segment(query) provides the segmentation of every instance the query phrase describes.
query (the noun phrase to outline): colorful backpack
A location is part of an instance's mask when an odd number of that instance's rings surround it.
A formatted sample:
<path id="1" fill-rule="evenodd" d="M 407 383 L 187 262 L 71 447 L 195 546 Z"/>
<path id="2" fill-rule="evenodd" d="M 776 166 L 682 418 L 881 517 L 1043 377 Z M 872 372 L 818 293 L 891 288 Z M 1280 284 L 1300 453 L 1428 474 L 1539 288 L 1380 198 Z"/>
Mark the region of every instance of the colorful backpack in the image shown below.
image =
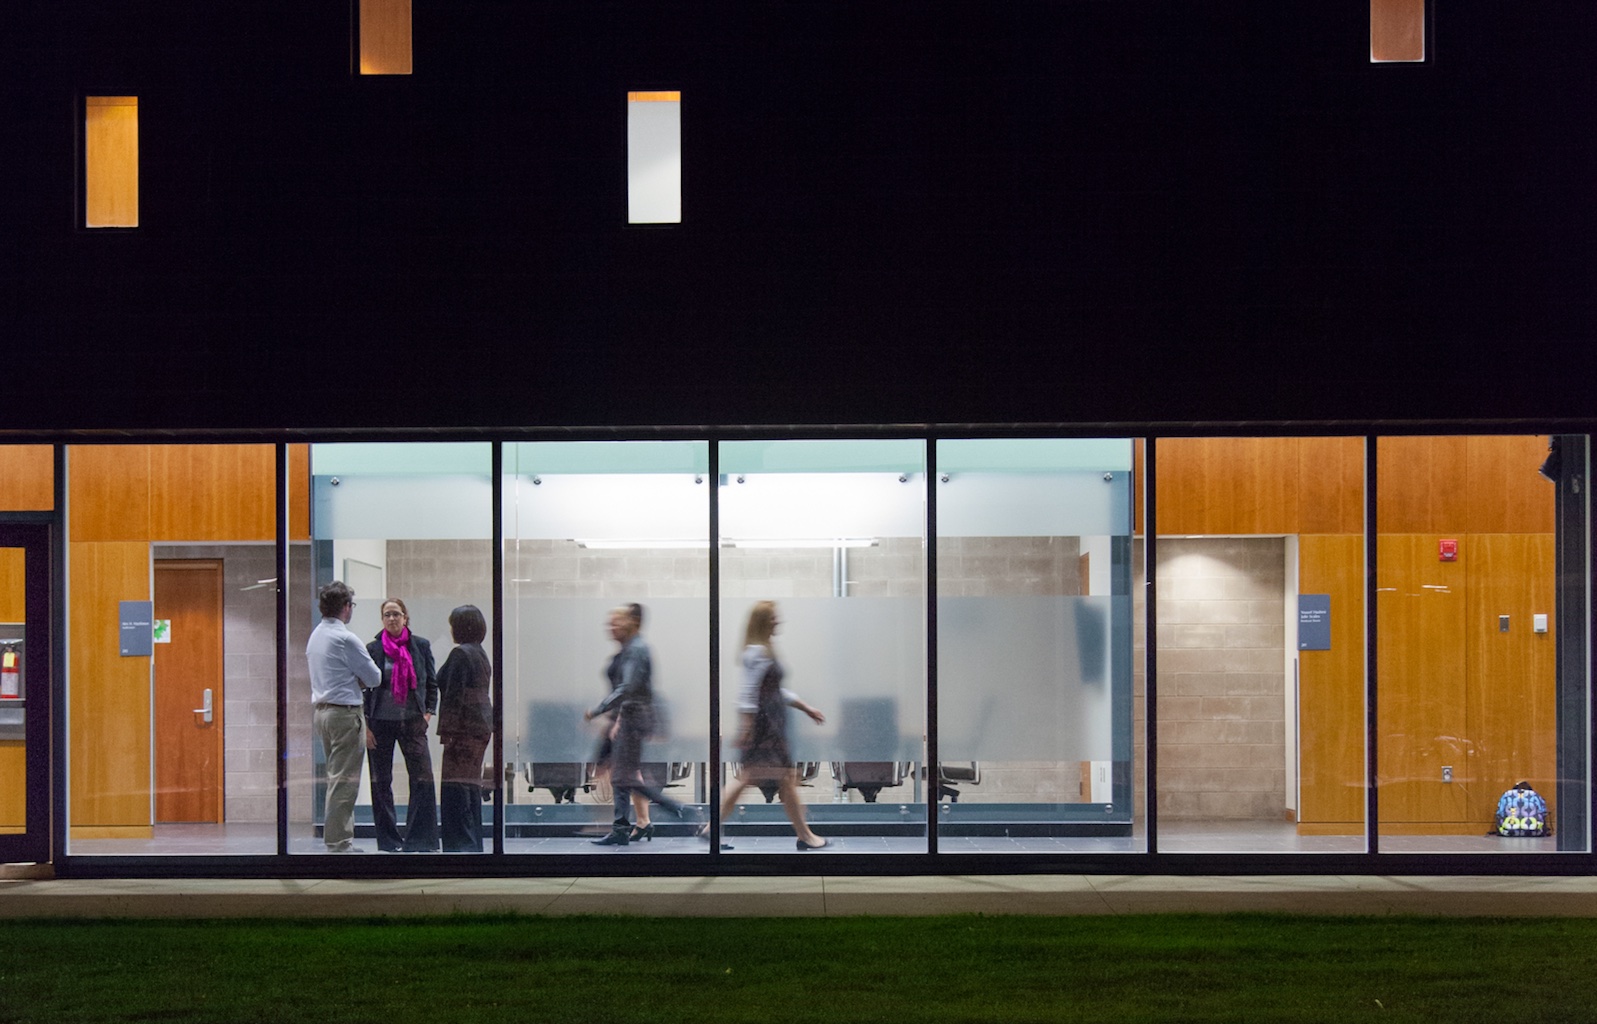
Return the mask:
<path id="1" fill-rule="evenodd" d="M 1501 797 L 1497 805 L 1495 835 L 1506 837 L 1538 837 L 1548 835 L 1551 831 L 1546 800 L 1525 782 L 1521 781 L 1505 792 Z"/>

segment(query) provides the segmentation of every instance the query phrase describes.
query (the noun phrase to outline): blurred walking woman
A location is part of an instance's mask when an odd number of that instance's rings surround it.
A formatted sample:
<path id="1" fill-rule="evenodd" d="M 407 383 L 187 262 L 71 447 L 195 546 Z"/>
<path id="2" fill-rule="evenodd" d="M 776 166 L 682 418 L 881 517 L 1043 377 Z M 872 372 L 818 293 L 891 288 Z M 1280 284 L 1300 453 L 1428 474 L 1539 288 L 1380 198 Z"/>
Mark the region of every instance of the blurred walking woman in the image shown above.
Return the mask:
<path id="1" fill-rule="evenodd" d="M 383 629 L 366 649 L 383 674 L 379 685 L 365 692 L 364 705 L 373 818 L 378 848 L 386 852 L 432 852 L 438 845 L 437 805 L 427 731 L 439 701 L 438 679 L 429 640 L 410 632 L 407 608 L 402 600 L 389 597 L 381 606 Z M 398 829 L 393 791 L 393 763 L 396 744 L 403 756 L 410 785 L 404 834 Z"/>
<path id="2" fill-rule="evenodd" d="M 615 718 L 609 729 L 611 744 L 610 756 L 614 814 L 611 832 L 594 845 L 623 846 L 635 841 L 653 839 L 653 825 L 643 823 L 649 802 L 657 803 L 682 821 L 687 817 L 684 806 L 668 796 L 642 774 L 642 746 L 655 733 L 656 721 L 652 683 L 652 661 L 648 647 L 640 635 L 643 612 L 642 606 L 635 604 L 612 609 L 606 626 L 618 649 L 605 670 L 612 688 L 602 703 L 585 713 L 585 721 L 614 713 Z M 628 817 L 629 803 L 641 818 L 635 829 Z"/>
<path id="3" fill-rule="evenodd" d="M 781 624 L 774 601 L 758 601 L 749 615 L 741 661 L 744 672 L 738 698 L 741 726 L 738 744 L 742 749 L 740 775 L 726 792 L 720 813 L 724 822 L 732 812 L 739 794 L 751 783 L 776 781 L 784 809 L 797 835 L 797 850 L 819 849 L 831 844 L 809 829 L 797 791 L 794 764 L 787 742 L 787 707 L 797 708 L 817 723 L 824 723 L 824 715 L 781 686 L 785 673 L 776 656 L 772 639 Z"/>
<path id="4" fill-rule="evenodd" d="M 483 852 L 482 807 L 483 758 L 493 733 L 491 664 L 482 646 L 488 628 L 482 612 L 473 605 L 459 606 L 450 613 L 449 622 L 455 646 L 439 672 L 439 735 L 443 744 L 441 798 L 443 849 L 447 852 Z"/>

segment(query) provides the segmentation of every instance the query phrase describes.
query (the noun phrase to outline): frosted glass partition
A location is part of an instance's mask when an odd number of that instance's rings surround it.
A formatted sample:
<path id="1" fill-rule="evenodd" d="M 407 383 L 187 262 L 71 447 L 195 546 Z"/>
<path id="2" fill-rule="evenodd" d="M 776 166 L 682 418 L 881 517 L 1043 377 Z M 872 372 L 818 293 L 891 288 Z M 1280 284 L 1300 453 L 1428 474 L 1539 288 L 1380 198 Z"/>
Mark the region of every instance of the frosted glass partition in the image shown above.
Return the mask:
<path id="1" fill-rule="evenodd" d="M 924 686 L 923 601 L 908 597 L 867 597 L 863 598 L 797 597 L 778 601 L 782 625 L 774 646 L 785 671 L 784 686 L 828 716 L 819 726 L 797 713 L 790 715 L 789 747 L 795 761 L 919 761 L 923 758 Z M 723 735 L 737 736 L 736 688 L 741 679 L 742 632 L 754 601 L 742 597 L 721 601 L 723 629 Z"/>
<path id="2" fill-rule="evenodd" d="M 507 648 L 507 662 L 516 668 L 506 679 L 506 755 L 527 762 L 592 762 L 601 738 L 599 723 L 583 723 L 582 712 L 597 705 L 611 690 L 603 671 L 617 648 L 606 631 L 608 615 L 617 601 L 604 598 L 522 598 L 515 602 L 515 650 Z M 656 760 L 683 762 L 702 761 L 708 748 L 708 603 L 702 598 L 661 598 L 646 601 L 643 638 L 650 648 L 657 725 L 647 749 Z"/>
<path id="3" fill-rule="evenodd" d="M 938 821 L 950 836 L 1026 833 L 1095 844 L 1106 834 L 1130 835 L 1132 820 L 1132 441 L 1113 439 L 964 439 L 937 442 L 937 520 L 939 757 L 937 795 L 944 805 Z"/>
<path id="4" fill-rule="evenodd" d="M 627 820 L 639 828 L 648 814 L 656 832 L 645 846 L 595 848 L 588 843 L 607 834 L 615 817 L 609 762 L 601 748 L 610 718 L 584 721 L 584 711 L 595 708 L 611 691 L 606 669 L 620 648 L 607 629 L 612 609 L 634 603 L 642 607 L 641 641 L 649 647 L 655 726 L 641 746 L 643 776 L 670 799 L 690 806 L 696 822 L 709 786 L 709 522 L 711 494 L 707 442 L 530 442 L 505 445 L 503 501 L 507 614 L 505 750 L 516 772 L 515 792 L 506 813 L 512 852 L 563 853 L 704 852 L 691 827 L 660 806 L 626 806 Z"/>
<path id="5" fill-rule="evenodd" d="M 493 590 L 491 444 L 484 442 L 461 443 L 311 444 L 312 507 L 310 579 L 295 587 L 301 615 L 309 626 L 317 623 L 316 588 L 337 578 L 355 589 L 355 605 L 348 627 L 365 641 L 376 640 L 383 630 L 382 609 L 387 597 L 404 601 L 410 633 L 430 642 L 436 668 L 441 668 L 454 646 L 448 619 L 453 608 L 474 604 L 492 629 L 496 596 Z M 319 852 L 323 847 L 314 834 L 324 819 L 324 752 L 312 732 L 308 687 L 290 698 L 297 703 L 290 711 L 291 852 Z M 419 762 L 414 780 L 401 747 L 390 751 L 394 821 L 407 849 L 439 849 L 439 825 L 426 829 L 423 819 L 438 812 L 439 784 L 460 782 L 445 778 L 436 717 L 428 726 L 426 777 Z M 393 835 L 385 835 L 375 808 L 369 755 L 356 802 L 355 844 L 366 849 L 389 849 Z M 491 848 L 492 802 L 482 803 L 473 788 L 471 806 L 481 803 L 483 849 Z M 472 781 L 497 777 L 489 747 Z M 492 651 L 492 635 L 483 644 Z"/>
<path id="6" fill-rule="evenodd" d="M 1027 597 L 948 597 L 939 600 L 940 723 L 940 754 L 943 760 L 1108 762 L 1113 759 L 1114 702 L 1111 686 L 1112 597 Z M 984 679 L 984 686 L 967 685 Z"/>
<path id="7" fill-rule="evenodd" d="M 925 443 L 917 440 L 785 440 L 729 442 L 720 445 L 720 512 L 722 733 L 726 736 L 727 785 L 743 777 L 769 777 L 770 767 L 741 765 L 736 739 L 742 726 L 737 700 L 744 675 L 740 663 L 751 610 L 761 601 L 774 601 L 780 625 L 771 645 L 785 673 L 783 685 L 827 717 L 821 726 L 795 710 L 787 715 L 787 736 L 796 796 L 814 830 L 852 852 L 925 850 L 924 764 L 925 698 Z M 726 819 L 726 836 L 739 852 L 792 851 L 794 838 L 781 806 L 768 802 L 781 794 L 778 784 L 745 789 Z"/>

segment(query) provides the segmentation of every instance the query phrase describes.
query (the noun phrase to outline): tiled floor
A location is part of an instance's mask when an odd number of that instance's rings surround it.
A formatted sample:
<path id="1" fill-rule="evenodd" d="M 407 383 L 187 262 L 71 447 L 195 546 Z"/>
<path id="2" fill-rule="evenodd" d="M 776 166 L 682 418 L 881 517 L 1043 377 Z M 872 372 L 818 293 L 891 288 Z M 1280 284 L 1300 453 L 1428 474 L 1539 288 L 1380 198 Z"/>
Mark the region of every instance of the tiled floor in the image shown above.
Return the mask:
<path id="1" fill-rule="evenodd" d="M 1198 822 L 1161 822 L 1158 849 L 1170 853 L 1360 853 L 1366 849 L 1363 836 L 1300 836 L 1291 824 L 1253 821 Z M 159 826 L 152 840 L 106 839 L 72 841 L 69 852 L 76 856 L 190 856 L 273 855 L 276 850 L 275 827 L 268 824 L 236 824 L 223 826 L 199 825 Z M 943 852 L 1000 855 L 1007 853 L 1132 854 L 1147 852 L 1146 836 L 1137 834 L 1127 837 L 1076 837 L 942 836 L 938 843 Z M 1382 851 L 1394 853 L 1502 854 L 1556 852 L 1556 838 L 1508 840 L 1483 836 L 1382 836 Z M 508 839 L 506 852 L 518 854 L 591 854 L 597 856 L 630 856 L 704 852 L 705 843 L 682 837 L 657 837 L 654 841 L 610 848 L 595 847 L 584 837 Z M 836 838 L 833 847 L 804 856 L 824 856 L 830 853 L 924 853 L 927 846 L 923 837 L 848 836 Z M 798 853 L 791 833 L 755 836 L 739 833 L 735 827 L 728 833 L 733 853 Z M 291 835 L 291 854 L 323 854 L 323 845 L 313 834 Z M 357 843 L 374 852 L 376 844 L 368 838 Z"/>

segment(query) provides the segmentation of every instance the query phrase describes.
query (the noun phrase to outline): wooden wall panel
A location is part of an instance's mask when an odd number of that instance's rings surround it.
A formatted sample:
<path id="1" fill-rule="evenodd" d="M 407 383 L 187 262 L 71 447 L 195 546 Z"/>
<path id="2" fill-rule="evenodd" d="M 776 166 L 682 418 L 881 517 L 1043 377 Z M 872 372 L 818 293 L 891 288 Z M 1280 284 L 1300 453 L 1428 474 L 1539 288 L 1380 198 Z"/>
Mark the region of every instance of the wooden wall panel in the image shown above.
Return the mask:
<path id="1" fill-rule="evenodd" d="M 53 446 L 49 445 L 0 445 L 0 511 L 48 511 L 54 508 Z"/>
<path id="2" fill-rule="evenodd" d="M 1297 475 L 1299 515 L 1296 532 L 1304 534 L 1346 534 L 1363 532 L 1365 511 L 1364 462 L 1364 440 L 1361 436 L 1299 439 Z"/>
<path id="3" fill-rule="evenodd" d="M 1285 534 L 1298 532 L 1298 438 L 1161 438 L 1158 450 L 1158 505 L 1159 529 L 1162 534 Z"/>
<path id="4" fill-rule="evenodd" d="M 0 832 L 19 832 L 25 827 L 26 794 L 25 790 L 26 770 L 24 740 L 0 740 Z M 19 548 L 0 548 L 0 623 L 25 622 L 25 552 Z"/>
<path id="5" fill-rule="evenodd" d="M 151 658 L 119 656 L 119 600 L 151 600 L 149 542 L 142 541 L 77 543 L 69 544 L 69 676 L 70 822 L 73 827 L 149 827 L 151 823 L 151 763 L 150 730 Z"/>
<path id="6" fill-rule="evenodd" d="M 1535 435 L 1469 436 L 1466 447 L 1467 503 L 1466 528 L 1469 533 L 1553 533 L 1556 488 L 1539 474 L 1539 468 L 1548 453 L 1548 437 Z"/>
<path id="7" fill-rule="evenodd" d="M 26 620 L 25 561 L 25 551 L 20 548 L 0 548 L 0 623 L 20 623 Z"/>
<path id="8" fill-rule="evenodd" d="M 1473 744 L 1466 713 L 1466 653 L 1463 639 L 1467 627 L 1465 557 L 1446 563 L 1437 560 L 1437 534 L 1404 534 L 1379 537 L 1377 576 L 1379 646 L 1378 655 L 1378 779 L 1382 824 L 1466 822 L 1468 751 Z M 1442 766 L 1452 766 L 1455 782 L 1442 782 Z"/>
<path id="9" fill-rule="evenodd" d="M 25 783 L 26 777 L 25 742 L 21 740 L 0 740 L 0 834 L 14 834 L 24 832 L 26 823 L 26 796 Z"/>
<path id="10" fill-rule="evenodd" d="M 311 476 L 308 444 L 293 444 L 288 446 L 288 478 L 289 540 L 310 540 L 310 510 Z"/>
<path id="11" fill-rule="evenodd" d="M 159 445 L 150 447 L 150 541 L 269 541 L 275 539 L 275 453 L 273 445 Z"/>
<path id="12" fill-rule="evenodd" d="M 1467 539 L 1468 625 L 1466 636 L 1468 722 L 1475 753 L 1470 773 L 1469 812 L 1484 826 L 1490 823 L 1500 793 L 1518 781 L 1527 780 L 1553 804 L 1556 796 L 1556 752 L 1557 698 L 1556 691 L 1555 538 L 1550 534 L 1472 535 Z M 1533 633 L 1533 614 L 1548 615 L 1548 633 Z M 1499 615 L 1509 615 L 1509 632 L 1499 630 Z"/>
<path id="13" fill-rule="evenodd" d="M 1299 592 L 1330 594 L 1332 637 L 1329 651 L 1299 651 L 1299 825 L 1343 824 L 1345 832 L 1360 832 L 1365 816 L 1365 762 L 1364 543 L 1361 535 L 1302 535 L 1299 539 Z"/>
<path id="14" fill-rule="evenodd" d="M 1467 439 L 1463 437 L 1382 437 L 1377 440 L 1377 529 L 1384 533 L 1402 534 L 1425 533 L 1446 533 L 1450 535 L 1467 532 Z"/>
<path id="15" fill-rule="evenodd" d="M 70 540 L 84 542 L 147 540 L 150 536 L 151 484 L 150 475 L 150 445 L 73 445 L 68 448 L 67 461 Z"/>

